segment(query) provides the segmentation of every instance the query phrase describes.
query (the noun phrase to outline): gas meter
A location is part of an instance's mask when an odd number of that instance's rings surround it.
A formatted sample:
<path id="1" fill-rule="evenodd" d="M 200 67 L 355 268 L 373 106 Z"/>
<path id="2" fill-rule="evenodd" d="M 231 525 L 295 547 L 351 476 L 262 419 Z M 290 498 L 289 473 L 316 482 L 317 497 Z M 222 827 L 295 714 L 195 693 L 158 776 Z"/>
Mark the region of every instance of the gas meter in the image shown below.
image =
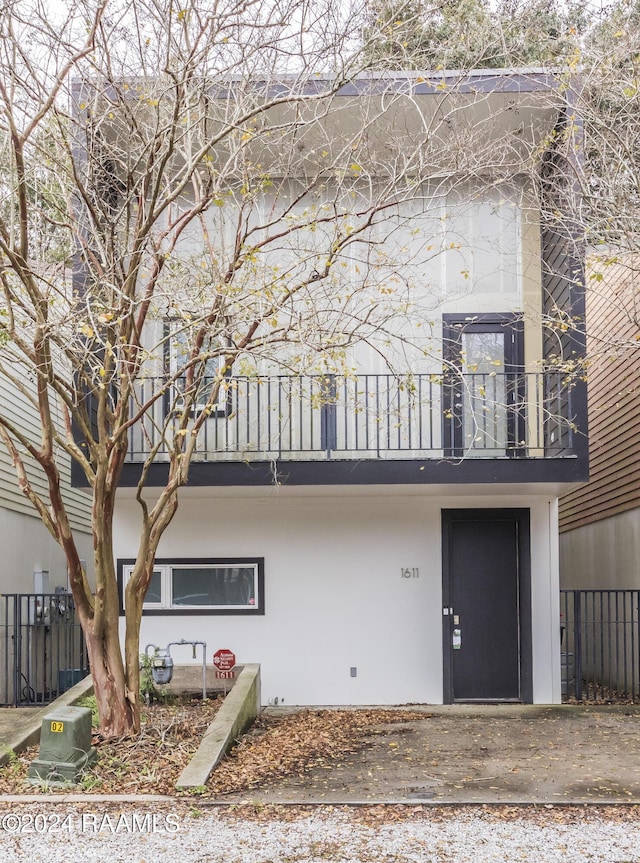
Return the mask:
<path id="1" fill-rule="evenodd" d="M 169 653 L 168 649 L 157 648 L 151 658 L 151 670 L 153 679 L 156 684 L 166 684 L 171 681 L 173 674 L 173 660 Z"/>
<path id="2" fill-rule="evenodd" d="M 172 680 L 174 664 L 170 653 L 170 647 L 173 645 L 191 645 L 193 652 L 193 658 L 196 658 L 196 645 L 202 645 L 203 700 L 207 699 L 206 680 L 206 643 L 199 641 L 189 641 L 182 639 L 178 641 L 170 642 L 164 649 L 152 644 L 147 644 L 145 648 L 145 656 L 149 658 L 149 662 L 153 679 L 156 684 L 167 684 Z M 150 656 L 150 648 L 153 652 Z"/>

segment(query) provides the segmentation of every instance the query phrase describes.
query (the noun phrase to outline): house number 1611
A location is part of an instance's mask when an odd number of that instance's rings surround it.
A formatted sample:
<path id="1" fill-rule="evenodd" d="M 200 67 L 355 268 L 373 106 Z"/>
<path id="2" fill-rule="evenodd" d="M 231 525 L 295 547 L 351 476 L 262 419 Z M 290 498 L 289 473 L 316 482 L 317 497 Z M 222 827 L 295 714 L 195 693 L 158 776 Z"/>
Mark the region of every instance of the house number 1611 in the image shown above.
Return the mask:
<path id="1" fill-rule="evenodd" d="M 419 578 L 419 568 L 415 567 L 411 568 L 401 568 L 401 577 L 405 579 Z"/>

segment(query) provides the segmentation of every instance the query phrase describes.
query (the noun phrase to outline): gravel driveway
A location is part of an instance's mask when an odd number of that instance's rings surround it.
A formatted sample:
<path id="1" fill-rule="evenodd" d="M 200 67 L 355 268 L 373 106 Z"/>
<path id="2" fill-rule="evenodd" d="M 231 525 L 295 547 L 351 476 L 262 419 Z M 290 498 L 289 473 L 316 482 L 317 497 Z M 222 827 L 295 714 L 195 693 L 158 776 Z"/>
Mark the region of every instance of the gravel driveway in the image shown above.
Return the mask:
<path id="1" fill-rule="evenodd" d="M 566 810 L 550 809 L 438 810 L 378 807 L 371 814 L 363 810 L 334 810 L 326 806 L 301 815 L 282 810 L 271 813 L 256 810 L 249 819 L 225 810 L 199 809 L 196 800 L 192 805 L 152 810 L 124 806 L 108 808 L 92 805 L 76 809 L 36 807 L 0 807 L 0 861 L 42 863 L 151 863 L 168 860 L 191 863 L 379 863 L 547 863 L 558 861 L 574 863 L 637 863 L 640 859 L 640 815 L 637 809 Z M 52 814 L 58 814 L 57 828 L 68 818 L 67 826 L 52 832 Z"/>

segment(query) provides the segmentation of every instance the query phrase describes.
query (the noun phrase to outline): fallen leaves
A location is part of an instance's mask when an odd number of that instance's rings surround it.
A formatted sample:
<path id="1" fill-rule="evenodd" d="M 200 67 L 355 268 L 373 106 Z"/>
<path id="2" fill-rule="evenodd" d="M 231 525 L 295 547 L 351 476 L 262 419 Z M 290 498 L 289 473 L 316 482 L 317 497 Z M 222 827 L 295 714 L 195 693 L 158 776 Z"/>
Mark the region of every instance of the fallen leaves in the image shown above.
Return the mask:
<path id="1" fill-rule="evenodd" d="M 523 822 L 543 827 L 555 824 L 621 823 L 636 824 L 640 821 L 640 806 L 608 806 L 601 807 L 588 804 L 580 806 L 570 806 L 549 804 L 524 806 L 496 805 L 464 806 L 412 805 L 398 804 L 353 806 L 343 805 L 288 805 L 247 803 L 229 807 L 222 807 L 217 810 L 217 818 L 229 820 L 256 821 L 261 823 L 282 822 L 294 822 L 311 816 L 343 814 L 353 822 L 376 829 L 392 823 L 424 821 L 435 823 L 444 823 L 467 818 L 481 819 L 488 823 Z"/>
<path id="2" fill-rule="evenodd" d="M 276 717 L 267 714 L 260 716 L 250 733 L 244 736 L 231 753 L 216 769 L 208 783 L 208 789 L 215 794 L 235 793 L 258 788 L 266 782 L 285 776 L 301 776 L 312 769 L 331 769 L 344 756 L 355 752 L 365 745 L 371 734 L 384 733 L 383 725 L 428 719 L 428 714 L 402 710 L 370 709 L 326 710 L 302 710 L 293 714 Z"/>

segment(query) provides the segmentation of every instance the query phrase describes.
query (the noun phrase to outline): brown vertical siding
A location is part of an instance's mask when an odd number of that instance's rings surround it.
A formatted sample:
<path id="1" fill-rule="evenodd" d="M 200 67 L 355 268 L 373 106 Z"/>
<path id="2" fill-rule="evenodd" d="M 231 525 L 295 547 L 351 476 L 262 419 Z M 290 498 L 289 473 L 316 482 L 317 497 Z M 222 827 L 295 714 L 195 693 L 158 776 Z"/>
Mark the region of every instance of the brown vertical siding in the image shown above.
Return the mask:
<path id="1" fill-rule="evenodd" d="M 587 485 L 568 494 L 560 501 L 560 530 L 567 531 L 640 506 L 640 298 L 636 295 L 640 284 L 640 259 L 631 257 L 616 262 L 599 257 L 593 261 L 587 281 L 587 302 L 589 414 L 590 481 Z"/>

